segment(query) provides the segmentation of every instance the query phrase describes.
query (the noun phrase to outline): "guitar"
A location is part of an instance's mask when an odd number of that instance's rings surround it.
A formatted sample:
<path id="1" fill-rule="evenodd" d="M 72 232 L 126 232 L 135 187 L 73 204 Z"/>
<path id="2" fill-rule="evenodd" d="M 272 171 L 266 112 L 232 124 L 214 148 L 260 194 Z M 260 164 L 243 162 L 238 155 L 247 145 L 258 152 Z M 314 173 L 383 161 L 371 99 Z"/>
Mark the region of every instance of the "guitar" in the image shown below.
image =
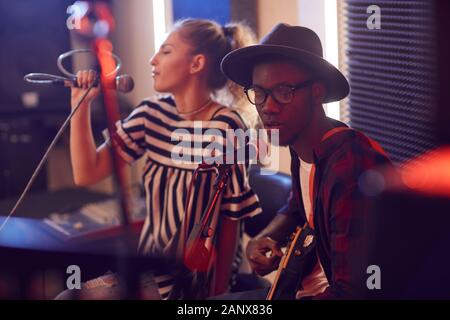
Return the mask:
<path id="1" fill-rule="evenodd" d="M 268 300 L 291 300 L 295 299 L 296 292 L 301 286 L 302 275 L 308 267 L 308 262 L 306 258 L 314 249 L 316 244 L 314 232 L 306 222 L 302 227 L 298 226 L 295 231 L 291 235 L 288 242 L 285 253 L 280 262 L 275 279 L 270 289 L 266 298 Z"/>

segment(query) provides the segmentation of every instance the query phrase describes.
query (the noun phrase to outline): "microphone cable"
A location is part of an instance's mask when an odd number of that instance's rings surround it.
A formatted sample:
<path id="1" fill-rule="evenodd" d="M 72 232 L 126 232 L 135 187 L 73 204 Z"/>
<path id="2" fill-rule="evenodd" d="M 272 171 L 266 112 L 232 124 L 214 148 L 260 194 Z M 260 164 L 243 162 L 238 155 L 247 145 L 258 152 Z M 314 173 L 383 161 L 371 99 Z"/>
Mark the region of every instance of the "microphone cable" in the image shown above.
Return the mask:
<path id="1" fill-rule="evenodd" d="M 19 198 L 10 212 L 6 217 L 0 227 L 0 233 L 8 221 L 10 217 L 14 214 L 26 195 L 39 174 L 49 155 L 51 150 L 52 150 L 63 133 L 69 124 L 71 119 L 76 112 L 79 108 L 81 104 L 94 86 L 95 86 L 95 80 L 87 89 L 83 95 L 78 102 L 77 106 L 73 109 L 60 128 L 52 141 L 46 151 L 36 168 L 23 191 Z M 47 75 L 53 77 L 57 77 L 59 76 Z M 62 77 L 60 78 L 67 79 Z"/>

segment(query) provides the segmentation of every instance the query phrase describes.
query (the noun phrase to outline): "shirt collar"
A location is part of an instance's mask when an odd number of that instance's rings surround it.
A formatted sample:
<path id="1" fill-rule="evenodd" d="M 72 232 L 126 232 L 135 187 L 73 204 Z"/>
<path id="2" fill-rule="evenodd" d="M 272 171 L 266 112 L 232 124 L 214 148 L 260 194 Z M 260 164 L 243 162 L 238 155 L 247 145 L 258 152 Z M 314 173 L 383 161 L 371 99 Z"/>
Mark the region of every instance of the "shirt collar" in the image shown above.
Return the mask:
<path id="1" fill-rule="evenodd" d="M 316 164 L 322 160 L 328 157 L 336 150 L 342 145 L 349 135 L 353 135 L 355 133 L 347 125 L 340 121 L 331 118 L 327 118 L 330 123 L 331 123 L 333 128 L 324 135 L 325 139 L 323 139 L 317 147 L 313 151 L 313 163 Z M 300 165 L 300 161 L 298 156 L 292 147 L 290 147 L 291 159 L 292 163 L 294 167 L 298 167 Z M 335 134 L 329 135 L 331 131 L 337 128 L 345 128 L 351 130 L 345 130 L 339 131 Z"/>
<path id="2" fill-rule="evenodd" d="M 320 143 L 313 151 L 314 161 L 315 164 L 328 157 L 335 151 L 340 148 L 340 147 L 349 136 L 349 135 L 353 135 L 353 130 L 349 130 L 350 128 L 345 124 L 339 121 L 329 118 L 327 118 L 331 124 L 332 124 L 333 128 L 325 134 Z M 348 130 L 341 130 L 346 129 Z"/>

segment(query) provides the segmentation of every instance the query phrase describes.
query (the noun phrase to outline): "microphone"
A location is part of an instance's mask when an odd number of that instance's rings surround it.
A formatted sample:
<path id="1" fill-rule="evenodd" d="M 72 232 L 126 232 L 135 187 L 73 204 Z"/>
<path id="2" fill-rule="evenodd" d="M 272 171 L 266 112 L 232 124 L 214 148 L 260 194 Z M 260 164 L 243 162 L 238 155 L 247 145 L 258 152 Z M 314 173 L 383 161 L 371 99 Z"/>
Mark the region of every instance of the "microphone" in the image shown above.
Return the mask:
<path id="1" fill-rule="evenodd" d="M 49 84 L 67 87 L 78 87 L 77 83 L 76 78 L 69 78 L 53 75 L 41 73 L 31 73 L 24 76 L 24 78 L 27 82 L 41 84 Z M 109 89 L 117 90 L 117 91 L 125 93 L 132 91 L 134 87 L 134 82 L 131 76 L 126 74 L 118 76 L 106 87 Z M 94 86 L 97 87 L 98 85 L 98 79 Z"/>
<path id="2" fill-rule="evenodd" d="M 111 89 L 116 90 L 120 92 L 126 93 L 132 91 L 134 87 L 134 81 L 130 75 L 124 74 L 123 75 L 117 76 L 114 81 L 111 82 L 111 85 L 107 86 L 108 89 Z M 65 87 L 77 87 L 78 89 L 78 85 L 76 79 L 71 79 L 67 78 L 66 80 L 59 79 L 51 80 L 51 84 L 58 85 L 62 85 Z M 98 87 L 98 79 L 94 85 L 94 87 Z"/>

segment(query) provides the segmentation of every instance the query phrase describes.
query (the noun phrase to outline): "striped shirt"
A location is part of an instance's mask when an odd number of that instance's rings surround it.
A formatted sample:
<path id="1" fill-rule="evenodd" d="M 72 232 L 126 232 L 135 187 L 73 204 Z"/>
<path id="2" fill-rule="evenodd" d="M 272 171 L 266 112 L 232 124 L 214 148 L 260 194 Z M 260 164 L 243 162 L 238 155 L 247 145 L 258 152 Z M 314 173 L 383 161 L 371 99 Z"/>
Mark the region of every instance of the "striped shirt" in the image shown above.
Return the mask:
<path id="1" fill-rule="evenodd" d="M 189 186 L 193 177 L 194 170 L 198 167 L 198 159 L 194 156 L 202 155 L 213 140 L 218 149 L 228 150 L 230 144 L 237 145 L 226 136 L 229 130 L 246 129 L 245 125 L 238 113 L 230 108 L 222 108 L 210 121 L 197 121 L 185 120 L 179 116 L 172 98 L 152 99 L 142 101 L 126 119 L 117 123 L 117 132 L 113 140 L 119 154 L 128 164 L 145 155 L 146 160 L 143 175 L 146 198 L 147 213 L 141 234 L 138 249 L 139 253 L 145 255 L 162 254 L 170 258 L 179 258 L 182 246 L 186 237 L 184 230 L 185 208 Z M 257 197 L 248 185 L 248 164 L 233 165 L 227 186 L 216 206 L 212 227 L 216 229 L 219 216 L 223 215 L 236 220 L 255 215 L 261 211 Z M 213 191 L 216 174 L 212 171 L 201 172 L 195 181 L 189 200 L 189 229 L 198 222 L 208 203 Z M 174 278 L 169 274 L 155 274 L 155 279 L 163 299 L 168 297 L 174 283 Z M 233 265 L 233 272 L 236 273 L 242 258 L 242 247 L 240 246 Z M 180 149 L 182 153 L 182 159 L 188 159 L 191 161 L 180 161 Z M 210 241 L 209 246 L 214 245 Z"/>

